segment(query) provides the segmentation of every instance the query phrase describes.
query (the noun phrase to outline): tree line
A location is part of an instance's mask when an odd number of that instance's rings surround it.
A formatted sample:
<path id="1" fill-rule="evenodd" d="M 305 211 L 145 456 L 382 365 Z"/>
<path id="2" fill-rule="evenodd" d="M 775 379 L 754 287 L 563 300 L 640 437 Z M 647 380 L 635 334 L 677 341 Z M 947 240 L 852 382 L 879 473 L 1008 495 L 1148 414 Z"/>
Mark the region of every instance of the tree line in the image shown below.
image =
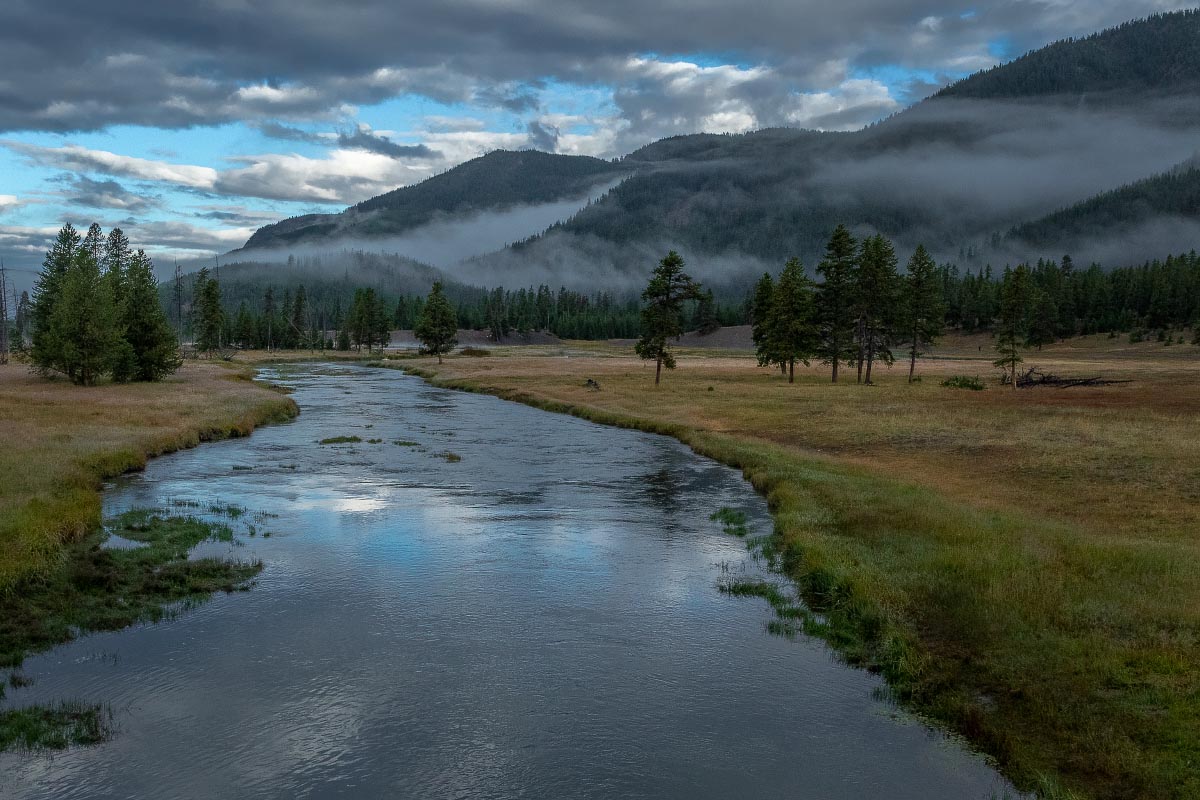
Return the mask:
<path id="1" fill-rule="evenodd" d="M 941 282 L 936 263 L 924 247 L 919 245 L 909 260 L 904 276 L 898 273 L 898 260 L 893 244 L 880 234 L 856 241 L 844 225 L 838 225 L 828 242 L 824 257 L 815 270 L 821 282 L 809 278 L 799 258 L 789 260 L 776 280 L 767 272 L 757 282 L 751 303 L 752 337 L 760 366 L 777 366 L 793 383 L 796 362 L 808 365 L 815 359 L 830 367 L 831 381 L 838 382 L 840 366 L 856 366 L 858 382 L 871 384 L 876 363 L 894 364 L 893 346 L 906 342 L 910 381 L 914 379 L 917 358 L 945 331 L 945 316 Z"/>
<path id="2" fill-rule="evenodd" d="M 30 338 L 27 355 L 34 368 L 42 374 L 61 373 L 78 385 L 92 385 L 107 376 L 118 382 L 156 381 L 175 371 L 182 364 L 178 342 L 160 302 L 151 259 L 141 250 L 133 251 L 121 228 L 113 228 L 106 237 L 98 224 L 92 224 L 83 237 L 68 223 L 61 228 L 45 259 L 31 298 L 18 304 L 17 323 L 12 339 L 24 350 L 26 325 Z"/>

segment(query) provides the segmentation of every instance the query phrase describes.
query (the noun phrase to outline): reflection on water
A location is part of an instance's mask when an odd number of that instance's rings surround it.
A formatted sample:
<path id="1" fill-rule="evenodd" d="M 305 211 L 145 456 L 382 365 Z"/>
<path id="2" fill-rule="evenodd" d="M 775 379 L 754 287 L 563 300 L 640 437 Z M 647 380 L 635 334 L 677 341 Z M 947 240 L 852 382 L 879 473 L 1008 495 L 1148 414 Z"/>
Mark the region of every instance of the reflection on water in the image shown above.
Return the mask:
<path id="1" fill-rule="evenodd" d="M 269 380 L 294 387 L 303 412 L 297 422 L 155 460 L 145 473 L 123 480 L 105 496 L 108 512 L 145 505 L 203 513 L 216 504 L 252 510 L 234 522 L 240 543 L 206 546 L 242 558 L 262 557 L 267 566 L 253 592 L 219 597 L 171 622 L 87 637 L 26 662 L 33 687 L 11 691 L 9 704 L 72 697 L 112 704 L 121 732 L 108 744 L 54 755 L 0 755 L 0 796 L 7 798 L 422 797 L 603 797 L 988 798 L 1009 788 L 979 759 L 873 697 L 877 678 L 839 665 L 819 642 L 775 638 L 763 630 L 771 612 L 761 601 L 730 598 L 715 589 L 719 578 L 761 569 L 709 516 L 722 505 L 746 511 L 752 533 L 770 531 L 766 507 L 737 473 L 695 456 L 673 440 L 598 426 L 485 397 L 439 390 L 396 372 L 347 366 L 304 366 L 269 373 Z M 319 445 L 319 439 L 359 435 L 360 444 Z M 440 455 L 448 449 L 463 457 L 453 464 Z"/>

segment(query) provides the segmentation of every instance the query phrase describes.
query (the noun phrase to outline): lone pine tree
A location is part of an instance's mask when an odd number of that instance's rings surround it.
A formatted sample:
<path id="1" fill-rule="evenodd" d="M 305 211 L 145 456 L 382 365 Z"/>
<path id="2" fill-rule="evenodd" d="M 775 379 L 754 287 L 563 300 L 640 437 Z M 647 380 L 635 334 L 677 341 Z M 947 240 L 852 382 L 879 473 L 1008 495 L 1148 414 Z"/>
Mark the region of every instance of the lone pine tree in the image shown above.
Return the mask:
<path id="1" fill-rule="evenodd" d="M 684 262 L 681 256 L 672 249 L 660 262 L 654 271 L 642 297 L 646 304 L 641 313 L 641 335 L 634 350 L 641 359 L 656 361 L 655 386 L 660 383 L 662 367 L 672 369 L 677 365 L 669 343 L 670 339 L 677 339 L 683 334 L 683 302 L 698 298 L 699 287 L 683 270 Z"/>
<path id="2" fill-rule="evenodd" d="M 444 294 L 441 282 L 435 282 L 414 328 L 414 334 L 421 343 L 423 351 L 437 356 L 439 364 L 443 362 L 443 355 L 450 352 L 457 344 L 456 336 L 458 327 L 458 321 L 454 309 Z"/>

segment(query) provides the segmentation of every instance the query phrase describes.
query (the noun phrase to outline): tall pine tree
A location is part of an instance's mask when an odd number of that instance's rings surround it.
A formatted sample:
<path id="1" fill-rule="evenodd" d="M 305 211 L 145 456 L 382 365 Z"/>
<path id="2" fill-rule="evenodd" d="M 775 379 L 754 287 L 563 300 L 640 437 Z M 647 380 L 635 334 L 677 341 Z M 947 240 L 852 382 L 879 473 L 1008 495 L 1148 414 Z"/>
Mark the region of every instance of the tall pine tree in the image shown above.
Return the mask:
<path id="1" fill-rule="evenodd" d="M 910 383 L 914 380 L 916 359 L 944 332 L 944 310 L 941 293 L 941 279 L 934 261 L 923 245 L 919 245 L 909 260 L 902 287 L 902 330 L 909 339 L 910 368 L 908 378 Z"/>
<path id="2" fill-rule="evenodd" d="M 817 296 L 817 309 L 821 338 L 819 352 L 822 362 L 831 366 L 831 381 L 837 383 L 840 363 L 848 362 L 856 356 L 854 338 L 856 319 L 855 297 L 857 277 L 857 243 L 844 225 L 838 225 L 827 244 L 825 256 L 815 270 L 822 279 Z"/>
<path id="3" fill-rule="evenodd" d="M 441 282 L 435 282 L 414 328 L 414 334 L 422 344 L 423 351 L 437 356 L 439 364 L 443 361 L 443 355 L 450 352 L 457 344 L 456 336 L 458 327 L 458 321 L 454 310 L 444 293 Z"/>
<path id="4" fill-rule="evenodd" d="M 672 249 L 660 262 L 654 271 L 642 297 L 646 304 L 643 309 L 641 318 L 642 326 L 641 335 L 634 350 L 641 359 L 656 361 L 655 386 L 659 384 L 663 366 L 672 369 L 677 365 L 669 343 L 683 334 L 683 301 L 697 298 L 698 286 L 683 270 L 684 262 L 680 255 Z"/>

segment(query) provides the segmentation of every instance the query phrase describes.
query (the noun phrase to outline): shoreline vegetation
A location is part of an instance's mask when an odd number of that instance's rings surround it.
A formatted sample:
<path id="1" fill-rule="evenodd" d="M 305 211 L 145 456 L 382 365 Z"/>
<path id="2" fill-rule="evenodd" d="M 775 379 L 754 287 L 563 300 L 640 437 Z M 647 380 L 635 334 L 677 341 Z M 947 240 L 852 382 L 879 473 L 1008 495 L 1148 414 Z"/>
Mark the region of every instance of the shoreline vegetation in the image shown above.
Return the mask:
<path id="1" fill-rule="evenodd" d="M 488 359 L 460 357 L 383 362 L 446 388 L 487 394 L 604 424 L 672 436 L 703 455 L 739 469 L 769 502 L 776 525 L 769 549 L 820 623 L 802 627 L 824 638 L 848 663 L 881 672 L 898 702 L 960 733 L 995 760 L 1018 787 L 1046 798 L 1182 798 L 1200 795 L 1200 611 L 1200 472 L 1200 362 L 1193 347 L 1130 346 L 1099 335 L 1047 346 L 1030 360 L 1064 375 L 1097 374 L 1135 380 L 1118 386 L 1006 391 L 995 380 L 996 368 L 980 359 L 985 337 L 954 336 L 919 366 L 920 381 L 908 385 L 904 369 L 886 370 L 874 388 L 831 383 L 821 368 L 797 369 L 796 385 L 759 369 L 745 353 L 680 351 L 680 368 L 656 389 L 653 372 L 625 350 L 589 342 L 566 348 L 497 348 Z M 792 632 L 798 610 L 781 604 L 767 629 Z M 962 375 L 983 380 L 983 391 L 961 391 L 941 382 Z"/>
<path id="2" fill-rule="evenodd" d="M 106 384 L 94 387 L 77 387 L 64 380 L 50 380 L 31 374 L 23 364 L 0 366 L 0 462 L 0 473 L 10 477 L 0 483 L 0 505 L 6 509 L 0 520 L 0 595 L 11 593 L 23 581 L 34 580 L 59 564 L 65 546 L 99 529 L 101 514 L 100 490 L 104 480 L 144 468 L 148 459 L 210 441 L 248 435 L 258 426 L 292 419 L 300 411 L 292 399 L 254 381 L 251 367 L 218 363 L 188 362 L 177 374 L 156 383 Z"/>
<path id="3" fill-rule="evenodd" d="M 112 630 L 170 615 L 175 604 L 201 601 L 215 592 L 243 590 L 263 566 L 220 559 L 188 559 L 190 548 L 205 540 L 226 540 L 233 535 L 227 526 L 143 511 L 128 512 L 101 526 L 101 491 L 103 480 L 143 468 L 148 458 L 211 441 L 250 434 L 258 425 L 289 420 L 300 411 L 292 399 L 253 381 L 250 367 L 191 363 L 173 377 L 157 383 L 110 384 L 86 388 L 30 375 L 24 365 L 0 365 L 0 472 L 9 477 L 0 486 L 0 608 L 0 669 L 12 670 L 6 680 L 16 689 L 26 681 L 18 670 L 25 657 L 92 631 Z M 101 703 L 69 702 L 0 709 L 0 748 L 53 749 L 104 742 L 114 731 L 112 712 Z M 102 546 L 112 532 L 142 545 L 132 549 L 109 549 Z"/>

